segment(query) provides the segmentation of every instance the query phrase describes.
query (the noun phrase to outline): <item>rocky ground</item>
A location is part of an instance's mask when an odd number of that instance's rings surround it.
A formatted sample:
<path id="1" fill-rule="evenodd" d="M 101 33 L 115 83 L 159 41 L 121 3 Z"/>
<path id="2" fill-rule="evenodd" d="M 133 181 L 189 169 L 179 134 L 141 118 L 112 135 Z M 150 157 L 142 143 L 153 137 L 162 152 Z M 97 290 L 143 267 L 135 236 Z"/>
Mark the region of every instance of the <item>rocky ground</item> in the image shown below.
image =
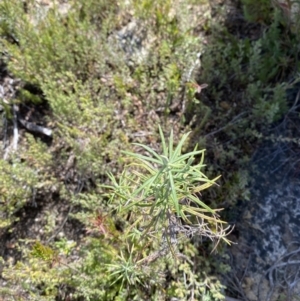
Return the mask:
<path id="1" fill-rule="evenodd" d="M 286 136 L 291 139 L 274 142 L 266 142 L 258 149 L 253 157 L 252 163 L 256 169 L 252 173 L 251 198 L 247 206 L 240 210 L 236 228 L 238 232 L 235 242 L 230 251 L 232 262 L 233 275 L 229 281 L 235 291 L 239 292 L 241 300 L 261 301 L 290 300 L 298 300 L 300 293 L 300 211 L 300 177 L 299 160 L 300 148 L 297 142 L 300 132 L 300 126 L 296 111 L 298 107 L 299 90 L 296 89 L 294 96 L 294 104 L 288 115 L 273 128 L 274 137 Z"/>

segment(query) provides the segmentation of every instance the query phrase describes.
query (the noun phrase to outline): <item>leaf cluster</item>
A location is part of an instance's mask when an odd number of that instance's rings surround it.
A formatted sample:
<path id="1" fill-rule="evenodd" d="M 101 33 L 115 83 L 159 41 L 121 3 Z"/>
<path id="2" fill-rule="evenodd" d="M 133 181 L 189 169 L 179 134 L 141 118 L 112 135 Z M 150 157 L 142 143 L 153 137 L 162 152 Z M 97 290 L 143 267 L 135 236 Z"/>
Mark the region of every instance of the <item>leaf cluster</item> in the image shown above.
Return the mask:
<path id="1" fill-rule="evenodd" d="M 134 144 L 144 149 L 147 153 L 147 155 L 126 152 L 126 154 L 133 158 L 136 162 L 132 163 L 128 171 L 123 173 L 122 177 L 118 183 L 113 175 L 109 175 L 115 186 L 112 186 L 113 191 L 111 202 L 118 204 L 119 212 L 126 212 L 137 209 L 148 220 L 150 216 L 150 221 L 145 230 L 147 232 L 154 232 L 162 226 L 169 227 L 170 221 L 170 217 L 174 215 L 185 223 L 193 225 L 190 215 L 194 219 L 217 224 L 222 223 L 218 218 L 217 211 L 212 209 L 199 198 L 200 193 L 214 184 L 218 177 L 210 181 L 201 170 L 204 166 L 204 150 L 197 150 L 197 147 L 191 152 L 182 155 L 182 148 L 188 137 L 188 133 L 184 135 L 174 149 L 173 140 L 173 132 L 171 132 L 168 145 L 160 128 L 159 127 L 162 147 L 162 154 L 158 154 L 152 149 L 145 145 L 139 144 Z M 200 163 L 194 164 L 195 158 L 200 155 Z"/>

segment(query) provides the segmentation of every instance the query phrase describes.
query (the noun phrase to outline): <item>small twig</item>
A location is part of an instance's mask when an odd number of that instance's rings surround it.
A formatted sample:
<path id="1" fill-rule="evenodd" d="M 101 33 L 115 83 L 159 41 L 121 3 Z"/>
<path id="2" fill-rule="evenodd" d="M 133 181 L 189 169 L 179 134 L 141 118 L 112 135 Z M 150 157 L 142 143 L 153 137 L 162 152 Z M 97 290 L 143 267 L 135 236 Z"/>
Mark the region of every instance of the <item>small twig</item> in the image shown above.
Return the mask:
<path id="1" fill-rule="evenodd" d="M 46 242 L 47 244 L 57 236 L 62 229 L 66 223 L 69 217 L 69 215 L 71 212 L 74 206 L 73 205 L 71 206 L 70 207 L 67 213 L 65 218 L 57 230 Z"/>
<path id="2" fill-rule="evenodd" d="M 275 288 L 279 288 L 287 290 L 289 296 L 287 300 L 291 300 L 291 297 L 293 293 L 293 289 L 300 281 L 299 275 L 300 269 L 300 260 L 290 260 L 292 256 L 300 255 L 300 248 L 295 250 L 284 255 L 277 260 L 267 271 L 265 275 L 268 276 L 269 281 L 270 285 L 270 290 L 268 293 L 266 300 L 267 301 L 271 300 L 271 298 L 274 292 Z M 292 272 L 289 268 L 294 268 L 298 266 L 296 272 Z M 260 290 L 260 286 L 258 289 Z"/>
<path id="3" fill-rule="evenodd" d="M 6 114 L 3 114 L 3 121 L 4 133 L 3 144 L 3 148 L 4 150 L 7 146 L 8 144 L 7 140 L 8 142 L 7 131 L 7 126 L 8 122 L 7 121 Z"/>
<path id="4" fill-rule="evenodd" d="M 19 118 L 19 122 L 28 130 L 34 132 L 40 133 L 50 137 L 52 136 L 52 130 L 48 128 L 37 125 L 34 123 L 26 121 L 25 119 Z"/>
<path id="5" fill-rule="evenodd" d="M 233 269 L 229 276 L 227 273 L 223 275 L 226 279 L 227 282 L 226 285 L 229 290 L 235 294 L 238 294 L 239 298 L 243 298 L 240 300 L 241 299 L 236 299 L 236 300 L 241 301 L 249 301 L 249 300 L 246 295 L 242 286 L 242 284 L 249 268 L 250 267 L 251 255 L 249 257 L 247 261 L 247 264 L 241 276 L 237 276 L 237 269 L 233 268 L 237 265 L 233 263 L 233 255 L 229 252 L 230 258 L 230 264 Z M 240 246 L 244 249 L 248 246 Z M 230 299 L 225 299 L 226 301 L 230 301 Z M 231 297 L 226 297 L 229 298 Z"/>
<path id="6" fill-rule="evenodd" d="M 243 112 L 241 113 L 236 116 L 228 123 L 224 126 L 220 128 L 219 129 L 209 133 L 204 136 L 206 138 L 208 138 L 210 136 L 215 135 L 215 134 L 220 132 L 224 130 L 230 126 L 231 125 L 237 122 L 239 118 L 246 114 L 247 114 L 247 112 Z"/>
<path id="7" fill-rule="evenodd" d="M 12 147 L 15 152 L 17 150 L 19 137 L 18 131 L 17 116 L 17 112 L 19 111 L 19 107 L 17 105 L 13 105 L 13 142 Z"/>
<path id="8" fill-rule="evenodd" d="M 59 261 L 59 264 L 64 265 L 66 267 L 67 267 L 77 273 L 81 275 L 80 276 L 84 278 L 85 280 L 89 280 L 89 278 L 84 275 L 83 274 L 83 273 L 76 268 L 72 267 L 67 263 L 62 263 L 64 262 Z"/>
<path id="9" fill-rule="evenodd" d="M 13 139 L 12 144 L 7 146 L 4 154 L 3 159 L 5 160 L 8 158 L 11 147 L 15 152 L 17 150 L 19 137 L 18 128 L 17 117 L 17 113 L 19 109 L 17 105 L 13 105 L 12 109 L 13 113 Z M 5 136 L 4 141 L 7 139 L 6 134 L 5 132 Z M 7 127 L 7 121 L 5 121 L 6 129 Z M 3 144 L 5 145 L 5 143 Z M 5 146 L 3 147 L 5 148 Z"/>
<path id="10" fill-rule="evenodd" d="M 296 111 L 294 110 L 298 107 L 297 106 L 300 96 L 300 90 L 299 90 L 296 97 L 293 105 L 292 106 L 285 115 L 283 121 L 273 129 L 275 130 L 279 128 L 284 124 L 285 124 L 288 116 L 291 112 Z"/>
<path id="11" fill-rule="evenodd" d="M 225 301 L 243 301 L 240 299 L 238 299 L 225 296 Z"/>
<path id="12" fill-rule="evenodd" d="M 181 253 L 177 253 L 176 256 L 179 258 L 183 258 L 185 260 L 192 266 L 194 265 L 194 262 L 190 259 L 189 258 L 189 257 Z"/>

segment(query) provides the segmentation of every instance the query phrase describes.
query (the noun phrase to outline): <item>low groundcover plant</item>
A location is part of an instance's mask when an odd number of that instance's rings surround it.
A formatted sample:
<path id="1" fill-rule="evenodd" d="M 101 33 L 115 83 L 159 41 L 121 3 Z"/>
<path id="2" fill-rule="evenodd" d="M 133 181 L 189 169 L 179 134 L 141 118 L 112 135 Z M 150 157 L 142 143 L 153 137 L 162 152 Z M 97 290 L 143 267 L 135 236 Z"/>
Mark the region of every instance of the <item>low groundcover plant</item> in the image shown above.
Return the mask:
<path id="1" fill-rule="evenodd" d="M 200 199 L 202 191 L 215 184 L 218 177 L 211 180 L 201 171 L 204 167 L 204 150 L 197 150 L 197 146 L 190 152 L 182 155 L 182 148 L 188 137 L 189 133 L 183 135 L 177 146 L 174 148 L 173 134 L 172 130 L 167 143 L 161 128 L 159 127 L 162 149 L 162 155 L 145 145 L 134 143 L 144 153 L 123 152 L 134 161 L 127 166 L 118 181 L 111 173 L 109 176 L 113 184 L 111 188 L 110 201 L 117 206 L 119 213 L 131 216 L 132 224 L 130 228 L 135 234 L 139 228 L 141 238 L 154 237 L 160 241 L 161 250 L 151 259 L 147 258 L 146 262 L 154 260 L 161 255 L 166 255 L 166 249 L 173 249 L 180 236 L 188 237 L 199 235 L 210 238 L 218 243 L 221 239 L 229 243 L 226 237 L 229 228 L 223 228 L 226 223 L 219 219 L 218 209 L 212 209 Z M 194 164 L 199 158 L 199 162 Z"/>

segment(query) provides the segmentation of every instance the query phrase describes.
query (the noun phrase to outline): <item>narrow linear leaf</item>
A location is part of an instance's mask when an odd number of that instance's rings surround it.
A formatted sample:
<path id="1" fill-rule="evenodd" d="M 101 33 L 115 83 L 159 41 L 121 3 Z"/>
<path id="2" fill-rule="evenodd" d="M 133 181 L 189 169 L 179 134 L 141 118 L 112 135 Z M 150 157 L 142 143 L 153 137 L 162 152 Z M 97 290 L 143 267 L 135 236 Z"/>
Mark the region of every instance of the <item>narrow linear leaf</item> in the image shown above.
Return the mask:
<path id="1" fill-rule="evenodd" d="M 175 163 L 180 161 L 184 161 L 190 159 L 192 157 L 194 157 L 204 152 L 203 151 L 202 149 L 201 151 L 199 151 L 193 152 L 178 156 L 179 157 L 175 157 L 172 159 L 172 163 Z"/>
<path id="2" fill-rule="evenodd" d="M 192 200 L 201 207 L 206 209 L 207 211 L 211 213 L 215 213 L 215 211 L 208 206 L 198 198 L 197 197 L 193 195 L 189 195 L 188 198 Z"/>
<path id="3" fill-rule="evenodd" d="M 211 217 L 206 214 L 201 213 L 195 210 L 194 209 L 193 207 L 183 206 L 182 210 L 191 214 L 194 216 L 197 216 L 203 219 L 204 220 L 206 220 L 214 222 L 223 223 L 227 223 L 220 220 L 215 217 Z"/>
<path id="4" fill-rule="evenodd" d="M 204 184 L 193 189 L 192 193 L 195 194 L 193 193 L 197 193 L 210 187 L 215 183 L 209 183 L 211 182 Z"/>
<path id="5" fill-rule="evenodd" d="M 169 170 L 168 175 L 169 173 L 169 178 L 171 193 L 172 198 L 174 207 L 175 207 L 176 211 L 176 212 L 179 216 L 180 212 L 179 207 L 179 202 L 177 197 L 176 190 L 173 179 L 173 176 L 171 172 Z"/>
<path id="6" fill-rule="evenodd" d="M 171 131 L 169 139 L 169 150 L 168 159 L 169 157 L 171 162 L 173 155 L 173 129 L 171 129 Z"/>
<path id="7" fill-rule="evenodd" d="M 130 152 L 123 151 L 121 152 L 129 156 L 137 159 L 144 160 L 147 162 L 148 160 L 148 162 L 152 162 L 157 164 L 161 164 L 162 162 L 160 156 L 154 156 L 158 158 L 157 159 L 150 157 L 139 154 L 134 153 Z"/>
<path id="8" fill-rule="evenodd" d="M 183 145 L 187 139 L 190 133 L 190 132 L 188 133 L 183 135 L 177 146 L 174 151 L 172 156 L 170 156 L 171 160 L 174 161 L 180 154 L 181 156 L 181 152 Z"/>
<path id="9" fill-rule="evenodd" d="M 160 126 L 159 125 L 159 130 L 162 146 L 162 150 L 164 155 L 167 156 L 168 156 L 168 150 L 166 145 L 166 141 L 165 140 L 164 135 Z"/>

